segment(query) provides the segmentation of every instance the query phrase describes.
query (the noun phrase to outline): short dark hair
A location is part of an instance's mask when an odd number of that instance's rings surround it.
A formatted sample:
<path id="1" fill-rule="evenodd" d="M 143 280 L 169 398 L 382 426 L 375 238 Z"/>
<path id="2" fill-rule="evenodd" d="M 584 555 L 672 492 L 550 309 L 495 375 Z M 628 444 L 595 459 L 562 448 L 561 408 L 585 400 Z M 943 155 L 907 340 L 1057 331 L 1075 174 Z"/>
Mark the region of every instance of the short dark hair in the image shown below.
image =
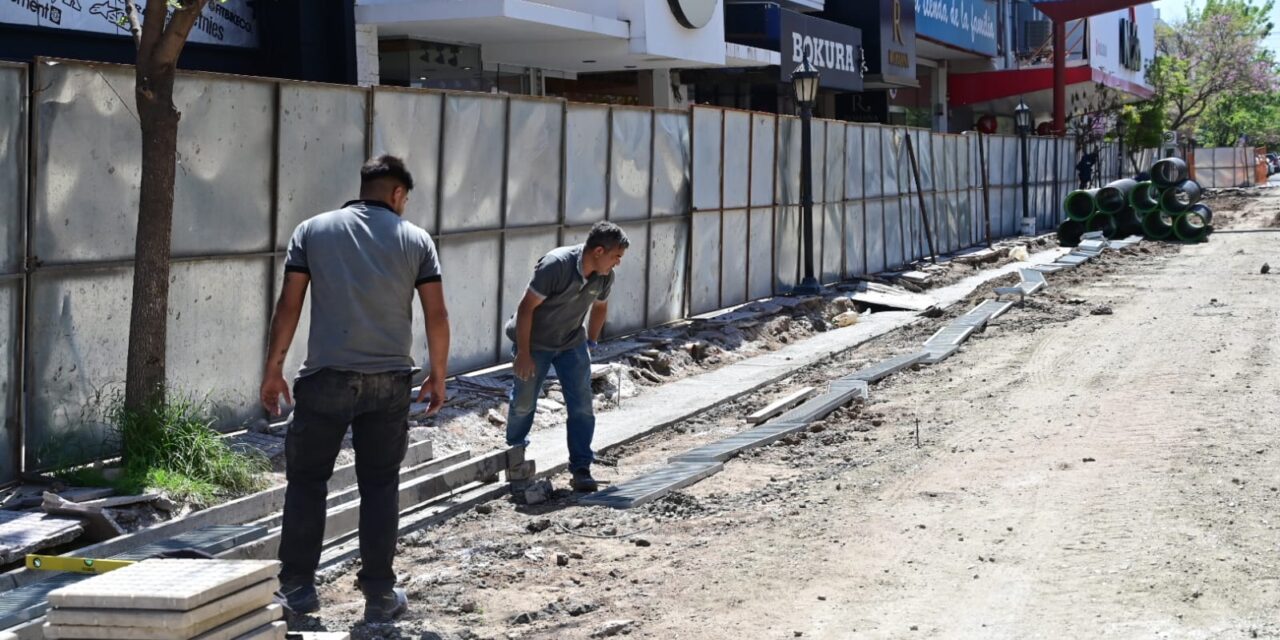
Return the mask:
<path id="1" fill-rule="evenodd" d="M 599 247 L 604 248 L 607 252 L 618 248 L 627 249 L 629 245 L 629 239 L 623 230 L 616 224 L 606 221 L 600 221 L 594 224 L 588 235 L 585 245 L 586 252 Z"/>
<path id="2" fill-rule="evenodd" d="M 364 163 L 360 171 L 362 187 L 379 180 L 390 179 L 398 181 L 408 190 L 413 190 L 414 182 L 410 173 L 406 168 L 403 160 L 398 157 L 384 154 L 370 159 Z"/>

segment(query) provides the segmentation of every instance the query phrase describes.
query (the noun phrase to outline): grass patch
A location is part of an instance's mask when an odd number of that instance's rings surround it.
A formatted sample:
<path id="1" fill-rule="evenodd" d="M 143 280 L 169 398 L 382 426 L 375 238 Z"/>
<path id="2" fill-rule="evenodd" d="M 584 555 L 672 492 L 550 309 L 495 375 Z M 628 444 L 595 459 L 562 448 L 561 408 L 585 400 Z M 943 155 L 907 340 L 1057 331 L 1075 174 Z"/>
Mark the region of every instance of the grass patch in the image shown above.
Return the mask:
<path id="1" fill-rule="evenodd" d="M 172 395 L 166 400 L 135 412 L 124 409 L 122 398 L 116 397 L 109 402 L 103 421 L 108 427 L 110 444 L 122 454 L 121 475 L 109 480 L 101 468 L 63 466 L 54 474 L 70 483 L 81 486 L 109 486 L 124 494 L 135 494 L 150 490 L 163 491 L 172 498 L 205 507 L 222 499 L 250 493 L 265 487 L 270 464 L 266 457 L 256 452 L 244 453 L 232 449 L 213 427 L 214 422 L 208 402 Z"/>

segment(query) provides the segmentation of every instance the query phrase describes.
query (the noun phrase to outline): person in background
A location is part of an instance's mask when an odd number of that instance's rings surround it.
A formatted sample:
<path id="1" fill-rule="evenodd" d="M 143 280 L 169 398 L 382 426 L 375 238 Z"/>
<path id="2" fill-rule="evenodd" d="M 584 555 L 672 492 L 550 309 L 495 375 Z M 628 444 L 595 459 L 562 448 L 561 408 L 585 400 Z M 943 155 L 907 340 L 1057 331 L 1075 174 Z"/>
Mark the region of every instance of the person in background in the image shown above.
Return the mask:
<path id="1" fill-rule="evenodd" d="M 1076 165 L 1076 169 L 1078 173 L 1080 189 L 1087 189 L 1092 181 L 1093 172 L 1097 163 L 1098 157 L 1096 152 L 1085 152 Z"/>
<path id="2" fill-rule="evenodd" d="M 361 169 L 360 199 L 302 222 L 293 233 L 286 255 L 284 281 L 271 328 L 260 401 L 271 415 L 280 415 L 279 397 L 294 403 L 282 371 L 309 286 L 313 290 L 306 358 L 292 388 L 296 403 L 286 435 L 286 493 L 279 550 L 281 589 L 294 613 L 309 613 L 320 609 L 314 582 L 325 532 L 327 485 L 347 430 L 351 428 L 359 493 L 359 543 L 362 567 L 357 577 L 365 599 L 365 621 L 389 622 L 407 610 L 407 596 L 396 585 L 393 563 L 398 529 L 400 466 L 407 451 L 412 379 L 415 369 L 412 353 L 412 301 L 416 291 L 425 315 L 430 371 L 417 398 L 420 403 L 430 396 L 429 414 L 437 412 L 444 401 L 450 334 L 436 247 L 427 232 L 402 218 L 414 182 L 401 159 L 385 155 L 369 160 Z"/>
<path id="3" fill-rule="evenodd" d="M 613 223 L 602 221 L 593 226 L 584 244 L 557 248 L 540 259 L 517 311 L 505 327 L 507 337 L 514 343 L 514 381 L 510 391 L 506 439 L 508 446 L 527 446 L 536 408 L 536 402 L 550 368 L 554 366 L 563 391 L 567 412 L 567 435 L 572 489 L 590 493 L 598 489 L 598 482 L 591 476 L 590 467 L 594 460 L 592 445 L 595 422 L 591 381 L 591 350 L 595 347 L 607 318 L 608 299 L 614 279 L 614 271 L 630 244 L 624 231 Z"/>

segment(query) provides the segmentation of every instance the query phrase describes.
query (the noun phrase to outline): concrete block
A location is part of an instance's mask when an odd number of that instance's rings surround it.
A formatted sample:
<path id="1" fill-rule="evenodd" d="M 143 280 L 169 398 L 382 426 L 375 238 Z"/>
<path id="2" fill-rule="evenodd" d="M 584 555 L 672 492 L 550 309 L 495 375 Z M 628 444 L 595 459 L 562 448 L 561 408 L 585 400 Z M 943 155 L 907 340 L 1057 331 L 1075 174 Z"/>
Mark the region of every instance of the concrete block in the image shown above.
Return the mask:
<path id="1" fill-rule="evenodd" d="M 862 380 L 869 383 L 877 382 L 899 371 L 922 361 L 929 356 L 926 352 L 921 351 L 894 357 L 850 375 L 845 379 Z"/>
<path id="2" fill-rule="evenodd" d="M 62 625 L 46 623 L 43 633 L 48 640 L 232 640 L 270 624 L 283 616 L 283 607 L 278 604 L 269 604 L 255 608 L 214 624 L 201 625 L 202 629 L 193 631 L 194 628 L 177 628 L 125 626 L 79 625 Z"/>
<path id="3" fill-rule="evenodd" d="M 275 592 L 280 587 L 277 578 L 271 578 L 188 611 L 176 611 L 133 609 L 57 608 L 48 610 L 46 617 L 49 623 L 56 626 L 89 626 L 157 628 L 175 630 L 194 630 L 183 637 L 193 636 L 240 617 L 271 604 Z"/>
<path id="4" fill-rule="evenodd" d="M 190 559 L 167 559 L 163 560 L 148 560 L 66 586 L 49 593 L 48 602 L 51 607 L 93 608 L 157 609 L 175 611 L 188 611 L 275 576 L 279 573 L 279 563 L 274 561 L 252 560 L 237 561 Z"/>
<path id="5" fill-rule="evenodd" d="M 74 518 L 53 516 L 41 513 L 0 510 L 0 565 L 20 561 L 28 554 L 71 541 L 80 536 L 84 529 L 78 520 Z"/>
<path id="6" fill-rule="evenodd" d="M 764 422 L 777 415 L 789 407 L 812 396 L 816 390 L 812 387 L 804 387 L 804 388 L 777 400 L 763 408 L 747 416 L 746 420 L 750 423 L 755 424 L 759 424 Z"/>
<path id="7" fill-rule="evenodd" d="M 693 484 L 722 470 L 724 465 L 718 462 L 712 463 L 692 462 L 694 463 L 677 463 L 612 486 L 605 490 L 579 498 L 579 504 L 603 506 L 622 509 L 637 507 L 657 499 L 673 491 Z"/>
<path id="8" fill-rule="evenodd" d="M 287 634 L 286 622 L 274 622 L 247 633 L 230 640 L 286 640 Z"/>
<path id="9" fill-rule="evenodd" d="M 936 364 L 950 357 L 959 351 L 961 345 L 939 345 L 932 347 L 925 347 L 929 355 L 926 359 L 921 361 L 924 364 Z"/>
<path id="10" fill-rule="evenodd" d="M 733 435 L 713 443 L 695 448 L 668 459 L 668 463 L 701 463 L 722 462 L 732 458 L 747 450 L 766 446 L 791 434 L 806 429 L 808 423 L 772 421 Z"/>

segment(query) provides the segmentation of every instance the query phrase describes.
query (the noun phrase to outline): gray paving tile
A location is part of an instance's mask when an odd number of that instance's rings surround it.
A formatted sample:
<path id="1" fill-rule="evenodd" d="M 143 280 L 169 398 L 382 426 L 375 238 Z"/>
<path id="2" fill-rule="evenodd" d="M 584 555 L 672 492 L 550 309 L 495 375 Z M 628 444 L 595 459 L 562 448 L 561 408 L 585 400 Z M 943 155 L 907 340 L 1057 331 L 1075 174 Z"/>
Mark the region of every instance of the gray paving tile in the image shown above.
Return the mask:
<path id="1" fill-rule="evenodd" d="M 948 358 L 956 353 L 961 349 L 960 345 L 939 345 L 931 348 L 925 348 L 928 354 L 927 358 L 921 361 L 924 364 L 936 364 Z"/>
<path id="2" fill-rule="evenodd" d="M 1030 268 L 1033 270 L 1048 274 L 1055 273 L 1062 270 L 1067 267 L 1056 264 L 1046 264 L 1044 265 L 1037 265 Z"/>
<path id="3" fill-rule="evenodd" d="M 903 369 L 918 363 L 928 357 L 927 353 L 922 351 L 894 357 L 857 372 L 846 378 L 866 381 L 870 383 L 874 383 Z"/>
<path id="4" fill-rule="evenodd" d="M 1086 262 L 1090 259 L 1089 257 L 1075 254 L 1070 254 L 1058 258 L 1056 262 L 1063 264 L 1073 266 L 1077 266 Z"/>
<path id="5" fill-rule="evenodd" d="M 826 393 L 809 400 L 797 407 L 783 414 L 777 418 L 778 422 L 787 423 L 801 423 L 808 424 L 822 419 L 840 407 L 861 396 L 866 393 L 865 389 L 849 384 L 834 387 Z M 845 379 L 847 384 L 858 380 Z"/>
<path id="6" fill-rule="evenodd" d="M 48 515 L 41 512 L 25 512 L 0 510 L 0 565 L 7 564 L 21 560 L 28 554 L 74 540 L 84 531 L 78 519 Z"/>
<path id="7" fill-rule="evenodd" d="M 676 463 L 612 486 L 607 489 L 579 498 L 579 504 L 603 506 L 622 509 L 637 507 L 660 498 L 670 492 L 693 484 L 722 470 L 724 465 L 719 462 L 692 462 L 688 463 Z"/>
<path id="8" fill-rule="evenodd" d="M 933 334 L 925 343 L 925 349 L 929 351 L 929 347 L 938 346 L 942 347 L 958 345 L 968 338 L 976 329 L 975 325 L 968 323 L 954 322 L 943 327 Z"/>
<path id="9" fill-rule="evenodd" d="M 722 462 L 730 459 L 745 451 L 766 446 L 793 433 L 806 429 L 808 423 L 771 421 L 727 437 L 718 441 L 685 452 L 667 459 L 669 463 Z"/>

